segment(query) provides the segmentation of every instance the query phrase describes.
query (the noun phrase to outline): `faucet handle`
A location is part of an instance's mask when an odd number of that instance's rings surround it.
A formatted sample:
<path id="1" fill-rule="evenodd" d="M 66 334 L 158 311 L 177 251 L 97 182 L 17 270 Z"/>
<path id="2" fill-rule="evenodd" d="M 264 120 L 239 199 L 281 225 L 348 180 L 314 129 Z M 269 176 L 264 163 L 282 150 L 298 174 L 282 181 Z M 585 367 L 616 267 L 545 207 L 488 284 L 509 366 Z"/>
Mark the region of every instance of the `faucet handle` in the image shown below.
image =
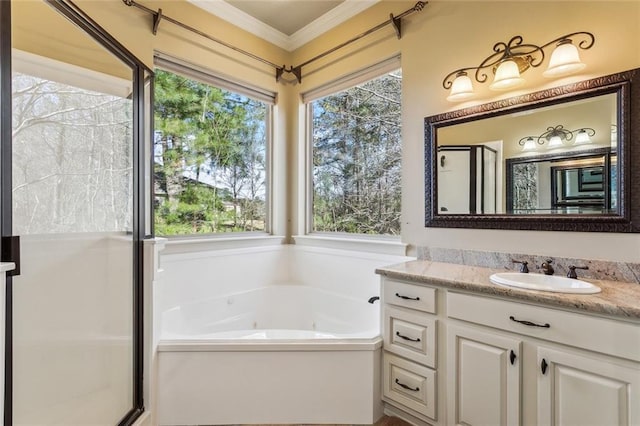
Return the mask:
<path id="1" fill-rule="evenodd" d="M 528 266 L 528 262 L 526 261 L 521 261 L 512 259 L 512 262 L 515 263 L 521 264 L 520 271 L 522 273 L 528 273 L 529 271 Z"/>
<path id="2" fill-rule="evenodd" d="M 567 273 L 567 277 L 573 279 L 577 279 L 576 269 L 587 270 L 590 268 L 587 266 L 576 266 L 572 265 L 570 266 L 569 267 L 569 272 Z"/>

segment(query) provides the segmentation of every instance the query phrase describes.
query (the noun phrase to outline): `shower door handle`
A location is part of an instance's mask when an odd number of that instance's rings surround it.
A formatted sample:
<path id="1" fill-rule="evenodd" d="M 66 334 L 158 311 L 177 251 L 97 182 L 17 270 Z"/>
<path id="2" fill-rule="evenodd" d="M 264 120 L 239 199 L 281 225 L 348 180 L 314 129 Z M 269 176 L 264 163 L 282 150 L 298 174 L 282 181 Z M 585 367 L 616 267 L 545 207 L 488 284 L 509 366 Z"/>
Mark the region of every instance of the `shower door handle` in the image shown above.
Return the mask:
<path id="1" fill-rule="evenodd" d="M 20 275 L 21 271 L 20 250 L 20 236 L 3 236 L 0 240 L 0 261 L 5 262 L 10 262 L 15 264 L 15 269 L 5 272 L 7 276 L 16 276 Z"/>

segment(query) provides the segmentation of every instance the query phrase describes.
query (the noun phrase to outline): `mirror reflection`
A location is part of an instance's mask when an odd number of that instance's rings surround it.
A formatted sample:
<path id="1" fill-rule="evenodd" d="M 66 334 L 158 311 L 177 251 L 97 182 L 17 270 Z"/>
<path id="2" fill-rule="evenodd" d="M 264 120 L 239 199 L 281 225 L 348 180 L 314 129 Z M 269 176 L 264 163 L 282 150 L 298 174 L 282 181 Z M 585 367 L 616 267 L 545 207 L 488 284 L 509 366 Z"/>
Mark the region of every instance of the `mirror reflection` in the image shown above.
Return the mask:
<path id="1" fill-rule="evenodd" d="M 617 159 L 618 124 L 617 93 L 610 93 L 589 98 L 472 121 L 437 128 L 437 214 L 509 214 L 520 215 L 543 214 L 574 214 L 597 215 L 619 214 Z"/>

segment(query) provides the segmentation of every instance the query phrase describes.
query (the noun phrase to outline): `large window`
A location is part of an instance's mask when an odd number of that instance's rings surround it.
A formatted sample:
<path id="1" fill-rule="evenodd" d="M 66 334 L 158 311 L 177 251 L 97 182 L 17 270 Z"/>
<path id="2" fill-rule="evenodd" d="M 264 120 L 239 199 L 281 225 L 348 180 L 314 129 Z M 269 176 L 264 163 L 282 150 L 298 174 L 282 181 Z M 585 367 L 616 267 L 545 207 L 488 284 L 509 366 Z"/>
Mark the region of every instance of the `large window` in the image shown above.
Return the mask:
<path id="1" fill-rule="evenodd" d="M 156 69 L 154 90 L 155 134 L 154 148 L 155 206 L 155 234 L 164 236 L 209 233 L 255 231 L 267 231 L 267 156 L 270 104 L 238 92 L 219 87 L 166 69 Z"/>
<path id="2" fill-rule="evenodd" d="M 312 126 L 312 195 L 313 199 L 312 230 L 316 231 L 387 235 L 400 235 L 401 177 L 401 70 L 395 70 L 345 90 L 315 99 L 309 103 Z"/>

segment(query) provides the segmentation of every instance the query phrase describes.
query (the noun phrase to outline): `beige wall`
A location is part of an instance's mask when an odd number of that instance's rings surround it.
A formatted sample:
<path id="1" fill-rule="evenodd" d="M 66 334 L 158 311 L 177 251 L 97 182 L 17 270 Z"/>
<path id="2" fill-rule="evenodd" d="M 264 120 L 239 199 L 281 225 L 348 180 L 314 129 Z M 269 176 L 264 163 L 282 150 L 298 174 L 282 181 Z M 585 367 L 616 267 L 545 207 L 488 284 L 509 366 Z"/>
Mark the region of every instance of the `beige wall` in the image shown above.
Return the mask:
<path id="1" fill-rule="evenodd" d="M 301 170 L 297 168 L 304 140 L 304 113 L 298 94 L 401 52 L 403 71 L 403 241 L 414 246 L 420 245 L 578 257 L 640 262 L 640 236 L 629 234 L 440 229 L 424 227 L 424 159 L 423 117 L 459 108 L 640 66 L 640 2 L 602 1 L 568 2 L 514 1 L 509 2 L 459 1 L 431 1 L 424 10 L 404 20 L 404 38 L 397 40 L 391 28 L 386 28 L 303 69 L 303 84 L 275 84 L 273 69 L 164 22 L 157 37 L 150 32 L 151 17 L 137 10 L 125 7 L 120 0 L 82 1 L 77 3 L 93 18 L 151 67 L 154 49 L 173 55 L 258 86 L 278 92 L 279 100 L 276 110 L 275 149 L 276 234 L 295 234 L 302 229 L 298 212 L 303 205 Z M 582 58 L 589 66 L 580 75 L 549 81 L 540 76 L 543 67 L 526 72 L 527 85 L 518 91 L 497 94 L 477 85 L 479 99 L 461 104 L 452 104 L 446 101 L 446 92 L 441 85 L 443 77 L 453 69 L 477 64 L 489 54 L 494 43 L 521 34 L 527 42 L 541 44 L 563 34 L 584 30 L 595 33 L 596 43 L 592 50 L 582 52 Z M 416 3 L 412 1 L 384 1 L 290 54 L 182 1 L 142 2 L 162 9 L 165 14 L 279 64 L 297 64 L 387 19 L 389 13 L 399 14 Z"/>
<path id="2" fill-rule="evenodd" d="M 514 231 L 424 228 L 424 155 L 423 122 L 424 117 L 464 107 L 640 66 L 640 2 L 544 2 L 534 1 L 486 2 L 432 1 L 420 12 L 405 20 L 403 39 L 374 37 L 362 41 L 340 60 L 331 55 L 332 63 L 304 69 L 301 91 L 307 90 L 355 69 L 388 57 L 396 51 L 402 54 L 403 78 L 403 201 L 402 234 L 403 241 L 412 245 L 500 251 L 640 262 L 640 236 L 631 234 Z M 445 75 L 457 68 L 476 65 L 491 53 L 493 44 L 521 34 L 526 41 L 541 44 L 573 31 L 590 31 L 596 36 L 596 42 L 592 50 L 580 52 L 588 67 L 579 75 L 549 81 L 540 76 L 544 67 L 526 72 L 527 84 L 521 90 L 496 94 L 476 84 L 479 100 L 454 105 L 446 101 L 447 94 L 441 84 Z M 297 62 L 381 21 L 391 12 L 397 15 L 415 2 L 381 2 L 360 16 L 294 52 Z M 391 29 L 382 32 L 393 34 Z"/>
<path id="3" fill-rule="evenodd" d="M 549 82 L 540 77 L 540 70 L 530 71 L 526 76 L 532 85 L 522 91 L 530 91 L 598 75 L 603 75 L 640 66 L 640 4 L 616 2 L 530 2 L 468 3 L 448 2 L 430 4 L 424 12 L 427 16 L 424 25 L 414 31 L 408 29 L 403 45 L 404 95 L 403 137 L 404 141 L 403 232 L 404 239 L 412 244 L 560 256 L 632 261 L 640 260 L 640 238 L 636 235 L 626 234 L 540 232 L 446 229 L 426 229 L 423 225 L 423 165 L 416 160 L 423 157 L 422 117 L 460 107 L 447 103 L 441 84 L 443 76 L 454 69 L 476 63 L 488 55 L 493 44 L 518 34 L 535 43 L 542 43 L 568 32 L 586 30 L 596 34 L 596 44 L 591 50 L 583 52 L 582 58 L 588 65 L 585 74 Z M 485 97 L 482 102 L 496 99 Z"/>

